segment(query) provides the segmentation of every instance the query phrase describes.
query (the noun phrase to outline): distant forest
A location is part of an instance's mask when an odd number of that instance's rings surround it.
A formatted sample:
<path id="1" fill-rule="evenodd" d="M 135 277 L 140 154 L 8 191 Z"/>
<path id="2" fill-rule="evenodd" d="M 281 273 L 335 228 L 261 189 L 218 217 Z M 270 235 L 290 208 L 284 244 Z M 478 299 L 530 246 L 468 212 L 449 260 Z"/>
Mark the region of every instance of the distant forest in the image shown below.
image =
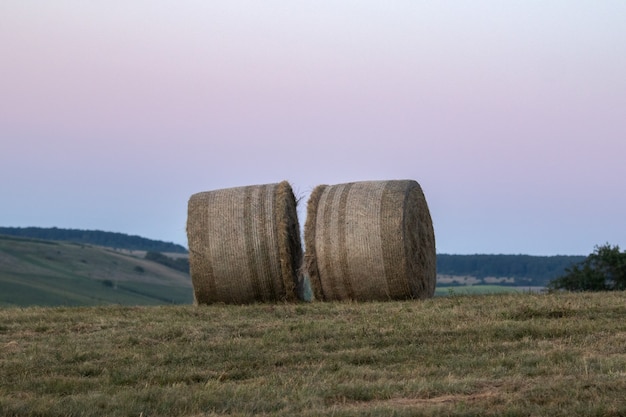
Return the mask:
<path id="1" fill-rule="evenodd" d="M 507 255 L 459 255 L 437 254 L 437 274 L 450 275 L 471 276 L 481 279 L 488 277 L 503 277 L 514 278 L 516 286 L 544 286 L 550 281 L 564 274 L 566 268 L 584 260 L 586 256 L 567 256 L 563 255 L 555 256 Z"/>
<path id="2" fill-rule="evenodd" d="M 5 235 L 38 239 L 70 242 L 108 247 L 119 249 L 174 253 L 187 253 L 187 249 L 180 245 L 172 243 L 149 239 L 134 235 L 128 235 L 123 233 L 109 232 L 94 230 L 82 230 L 74 229 L 27 227 L 23 228 L 17 227 L 0 227 L 0 234 Z"/>

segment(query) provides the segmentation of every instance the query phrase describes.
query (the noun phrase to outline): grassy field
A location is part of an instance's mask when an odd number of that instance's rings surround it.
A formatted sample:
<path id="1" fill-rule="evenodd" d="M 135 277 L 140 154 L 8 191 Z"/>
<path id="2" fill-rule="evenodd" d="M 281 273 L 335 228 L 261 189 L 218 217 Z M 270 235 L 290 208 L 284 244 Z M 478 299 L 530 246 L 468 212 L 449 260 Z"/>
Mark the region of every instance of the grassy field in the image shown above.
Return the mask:
<path id="1" fill-rule="evenodd" d="M 517 293 L 538 292 L 540 289 L 519 286 L 501 285 L 462 285 L 460 286 L 438 286 L 435 291 L 435 296 L 448 296 L 471 295 L 479 295 L 505 293 Z"/>
<path id="2" fill-rule="evenodd" d="M 0 306 L 55 306 L 59 305 L 74 306 L 113 304 L 131 305 L 188 304 L 193 301 L 191 280 L 188 275 L 147 260 L 132 253 L 80 244 L 0 236 Z"/>
<path id="3" fill-rule="evenodd" d="M 5 416 L 295 416 L 626 416 L 626 292 L 586 294 L 531 294 L 455 295 L 417 302 L 288 304 L 239 306 L 80 307 L 70 308 L 0 308 L 0 415 Z"/>

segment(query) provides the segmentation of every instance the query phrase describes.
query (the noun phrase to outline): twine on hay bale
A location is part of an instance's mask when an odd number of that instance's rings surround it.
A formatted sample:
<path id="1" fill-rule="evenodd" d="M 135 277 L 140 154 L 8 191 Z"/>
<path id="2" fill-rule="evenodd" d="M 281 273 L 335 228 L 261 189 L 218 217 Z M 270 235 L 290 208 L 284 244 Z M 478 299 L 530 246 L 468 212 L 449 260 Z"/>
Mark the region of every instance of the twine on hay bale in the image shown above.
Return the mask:
<path id="1" fill-rule="evenodd" d="M 330 186 L 320 185 L 314 189 L 309 199 L 304 232 L 305 238 L 305 265 L 316 300 L 350 300 L 364 301 L 375 300 L 419 299 L 433 297 L 436 283 L 436 259 L 434 230 L 426 200 L 419 184 L 412 180 L 391 180 L 348 183 Z"/>
<path id="2" fill-rule="evenodd" d="M 207 304 L 219 302 L 237 304 L 278 301 L 293 301 L 297 300 L 296 287 L 298 283 L 297 273 L 302 261 L 302 250 L 295 198 L 291 187 L 287 181 L 280 183 L 239 187 L 198 193 L 191 196 L 188 203 L 187 232 L 190 258 L 190 270 L 196 304 Z"/>

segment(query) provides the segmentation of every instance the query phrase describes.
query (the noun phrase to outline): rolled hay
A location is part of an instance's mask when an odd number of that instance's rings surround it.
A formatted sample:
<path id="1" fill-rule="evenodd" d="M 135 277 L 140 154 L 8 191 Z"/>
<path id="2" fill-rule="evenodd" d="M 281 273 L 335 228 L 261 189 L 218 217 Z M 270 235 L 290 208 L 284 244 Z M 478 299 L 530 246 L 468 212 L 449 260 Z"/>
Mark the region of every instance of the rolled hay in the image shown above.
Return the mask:
<path id="1" fill-rule="evenodd" d="M 414 180 L 393 180 L 346 183 L 332 186 L 320 185 L 314 189 L 309 199 L 304 232 L 305 238 L 304 262 L 316 300 L 355 300 L 360 301 L 414 299 L 430 298 L 434 295 L 436 280 L 436 258 L 434 230 L 427 203 L 420 185 Z"/>
<path id="2" fill-rule="evenodd" d="M 298 283 L 297 273 L 302 261 L 302 252 L 296 202 L 292 189 L 288 182 L 284 181 L 280 183 L 239 187 L 198 193 L 191 196 L 188 203 L 187 234 L 188 238 L 190 269 L 196 304 L 226 303 L 241 304 L 256 302 L 293 301 L 297 299 L 296 287 Z"/>

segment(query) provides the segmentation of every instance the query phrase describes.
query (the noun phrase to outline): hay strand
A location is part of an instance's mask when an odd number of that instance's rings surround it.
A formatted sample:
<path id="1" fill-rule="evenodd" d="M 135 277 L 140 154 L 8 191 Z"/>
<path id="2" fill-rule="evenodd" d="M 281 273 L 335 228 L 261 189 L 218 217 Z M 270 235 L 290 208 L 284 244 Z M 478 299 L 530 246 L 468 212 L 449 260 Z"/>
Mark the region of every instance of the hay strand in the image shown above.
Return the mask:
<path id="1" fill-rule="evenodd" d="M 392 180 L 348 183 L 330 186 L 322 185 L 314 189 L 308 202 L 305 229 L 305 266 L 317 300 L 355 300 L 359 301 L 422 298 L 433 297 L 436 281 L 436 260 L 434 231 L 426 200 L 419 184 L 412 180 Z"/>
<path id="2" fill-rule="evenodd" d="M 188 205 L 187 232 L 190 257 L 190 269 L 194 293 L 194 299 L 197 304 L 223 303 L 242 304 L 255 302 L 296 301 L 297 272 L 302 260 L 302 252 L 295 197 L 288 182 L 284 181 L 280 183 L 239 187 L 198 193 L 191 196 Z"/>

